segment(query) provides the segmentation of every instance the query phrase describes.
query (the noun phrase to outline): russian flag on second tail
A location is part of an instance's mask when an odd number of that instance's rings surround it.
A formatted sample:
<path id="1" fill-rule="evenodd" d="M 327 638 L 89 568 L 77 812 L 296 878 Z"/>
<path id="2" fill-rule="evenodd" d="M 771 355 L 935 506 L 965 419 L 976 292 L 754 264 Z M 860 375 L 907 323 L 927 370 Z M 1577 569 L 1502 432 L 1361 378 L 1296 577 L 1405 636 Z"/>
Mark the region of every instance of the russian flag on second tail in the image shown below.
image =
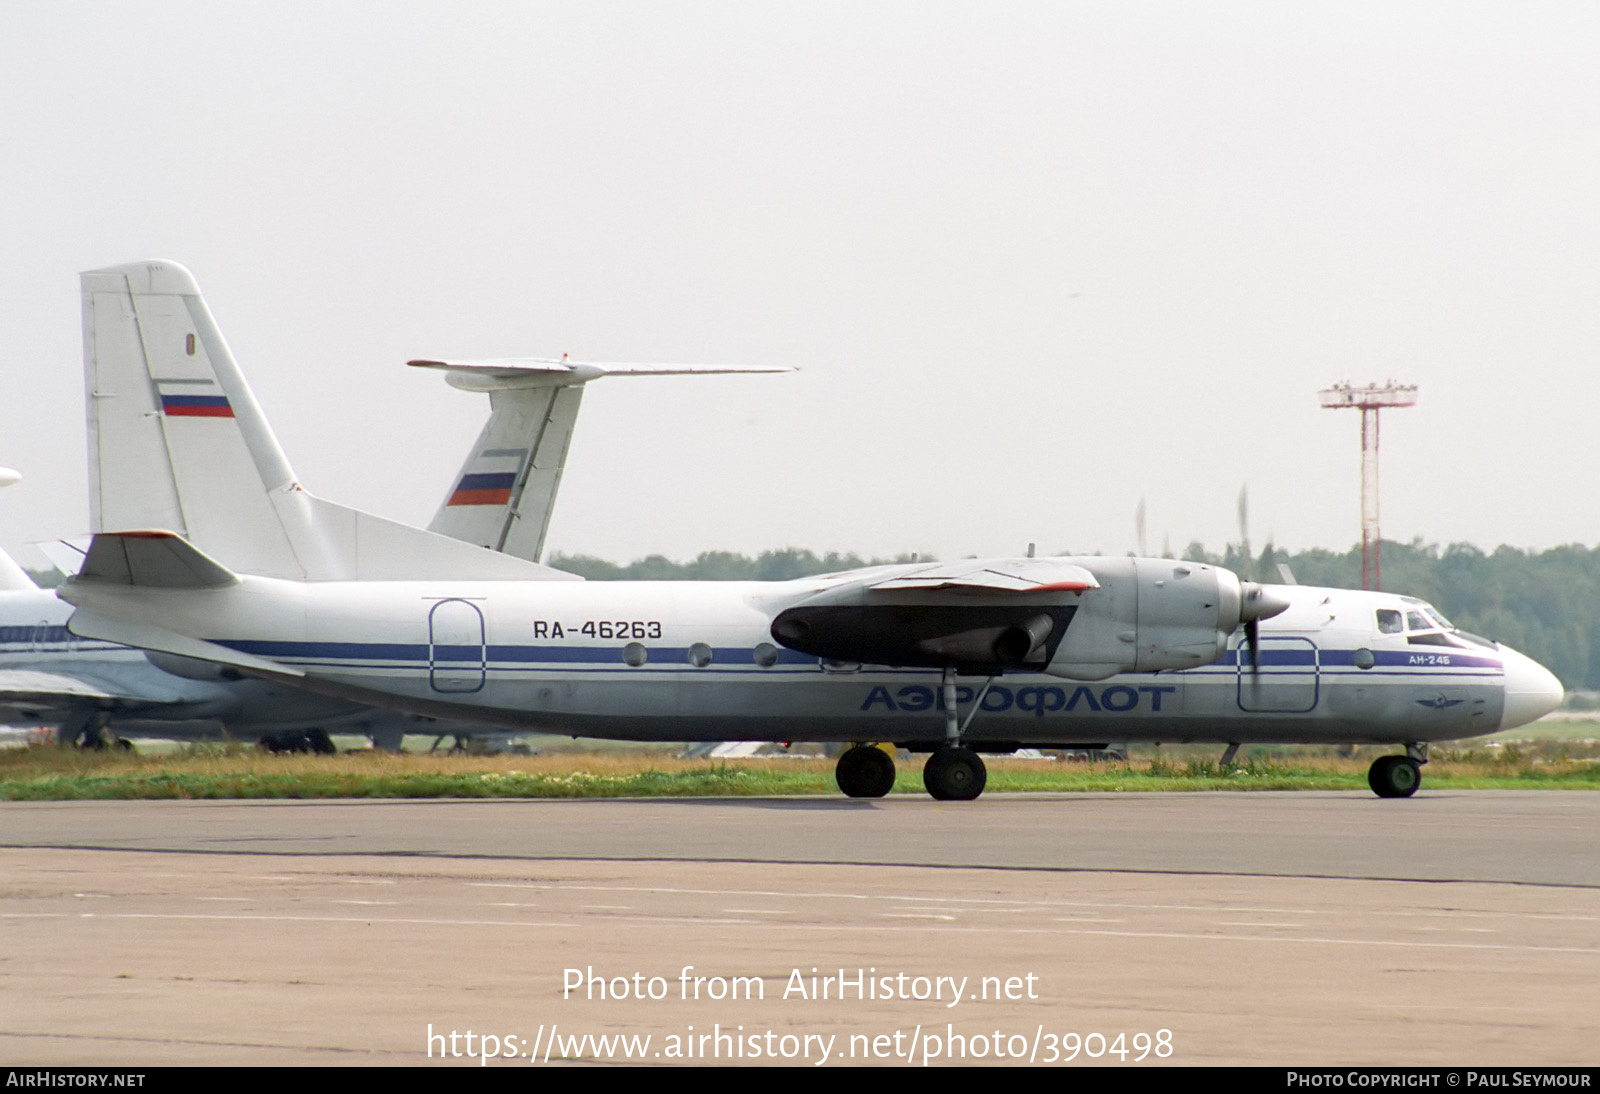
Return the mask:
<path id="1" fill-rule="evenodd" d="M 448 503 L 449 506 L 473 505 L 505 505 L 509 503 L 516 476 L 514 472 L 499 472 L 495 473 L 471 473 L 463 475 Z"/>

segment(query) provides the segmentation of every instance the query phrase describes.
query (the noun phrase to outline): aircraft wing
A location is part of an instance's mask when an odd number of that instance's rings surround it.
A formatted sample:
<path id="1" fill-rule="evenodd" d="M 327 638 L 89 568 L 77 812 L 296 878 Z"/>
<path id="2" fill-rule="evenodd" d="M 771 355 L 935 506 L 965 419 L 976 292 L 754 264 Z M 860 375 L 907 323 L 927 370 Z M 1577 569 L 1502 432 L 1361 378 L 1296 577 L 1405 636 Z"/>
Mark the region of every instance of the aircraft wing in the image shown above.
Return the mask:
<path id="1" fill-rule="evenodd" d="M 74 714 L 106 707 L 134 705 L 138 706 L 177 703 L 189 698 L 176 687 L 149 686 L 160 677 L 148 673 L 149 681 L 101 679 L 91 675 L 28 669 L 0 669 L 0 722 L 60 721 Z"/>
<path id="2" fill-rule="evenodd" d="M 1089 569 L 1065 559 L 973 559 L 911 567 L 828 588 L 777 615 L 771 634 L 785 646 L 827 659 L 848 662 L 935 667 L 955 663 L 973 670 L 1042 669 L 1054 656 L 1085 595 L 1101 587 L 1100 580 Z"/>
<path id="3" fill-rule="evenodd" d="M 1081 566 L 1055 559 L 1014 559 L 988 562 L 973 560 L 935 565 L 880 581 L 869 586 L 867 591 L 875 593 L 907 591 L 963 590 L 990 593 L 1011 593 L 1082 592 L 1101 587 L 1093 573 Z"/>

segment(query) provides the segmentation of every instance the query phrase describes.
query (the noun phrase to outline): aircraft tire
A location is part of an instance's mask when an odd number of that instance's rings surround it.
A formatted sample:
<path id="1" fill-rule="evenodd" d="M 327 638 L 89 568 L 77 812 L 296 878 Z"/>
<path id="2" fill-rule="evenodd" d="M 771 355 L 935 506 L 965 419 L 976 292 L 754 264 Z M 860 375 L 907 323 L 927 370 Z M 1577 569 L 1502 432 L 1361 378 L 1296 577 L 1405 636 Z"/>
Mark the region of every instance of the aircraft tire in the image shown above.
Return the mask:
<path id="1" fill-rule="evenodd" d="M 337 749 L 325 730 L 318 728 L 307 732 L 306 737 L 310 750 L 317 754 L 324 755 L 332 755 L 337 754 Z"/>
<path id="2" fill-rule="evenodd" d="M 842 792 L 853 798 L 876 798 L 886 796 L 895 784 L 896 772 L 894 760 L 883 750 L 871 745 L 857 745 L 845 751 L 836 763 L 836 780 Z"/>
<path id="3" fill-rule="evenodd" d="M 1383 798 L 1402 798 L 1412 796 L 1420 786 L 1421 780 L 1420 766 L 1408 756 L 1381 756 L 1370 765 L 1368 779 L 1369 785 L 1375 794 Z"/>
<path id="4" fill-rule="evenodd" d="M 925 787 L 930 795 L 937 800 L 963 801 L 974 800 L 981 794 L 986 784 L 987 772 L 983 761 L 972 749 L 961 746 L 947 746 L 936 749 L 925 765 L 923 775 Z"/>

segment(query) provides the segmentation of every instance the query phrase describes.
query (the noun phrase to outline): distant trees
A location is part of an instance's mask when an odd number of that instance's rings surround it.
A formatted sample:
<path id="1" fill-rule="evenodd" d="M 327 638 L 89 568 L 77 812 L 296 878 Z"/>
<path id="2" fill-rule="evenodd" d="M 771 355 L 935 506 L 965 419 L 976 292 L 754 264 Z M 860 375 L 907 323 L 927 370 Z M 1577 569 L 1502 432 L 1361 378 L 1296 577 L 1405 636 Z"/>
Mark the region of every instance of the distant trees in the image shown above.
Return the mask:
<path id="1" fill-rule="evenodd" d="M 594 580 L 783 580 L 869 566 L 912 562 L 920 558 L 931 562 L 931 557 L 905 554 L 890 558 L 865 559 L 853 553 L 829 552 L 820 556 L 808 550 L 787 549 L 765 551 L 755 558 L 723 551 L 705 551 L 690 562 L 674 562 L 660 555 L 651 555 L 625 566 L 586 556 L 556 554 L 546 560 L 549 565 Z"/>

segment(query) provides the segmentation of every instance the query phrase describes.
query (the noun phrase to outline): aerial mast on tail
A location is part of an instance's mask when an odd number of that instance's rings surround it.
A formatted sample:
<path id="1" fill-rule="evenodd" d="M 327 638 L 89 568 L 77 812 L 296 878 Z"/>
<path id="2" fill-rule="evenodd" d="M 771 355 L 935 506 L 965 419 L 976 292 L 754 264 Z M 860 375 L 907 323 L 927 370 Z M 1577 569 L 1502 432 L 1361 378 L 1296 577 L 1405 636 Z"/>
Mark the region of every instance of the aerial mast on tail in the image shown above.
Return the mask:
<path id="1" fill-rule="evenodd" d="M 1372 590 L 1381 588 L 1378 469 L 1379 443 L 1379 411 L 1384 408 L 1414 406 L 1417 398 L 1417 385 L 1396 385 L 1391 381 L 1382 386 L 1373 384 L 1358 389 L 1347 382 L 1319 392 L 1323 409 L 1358 408 L 1362 413 L 1361 439 L 1362 453 L 1361 515 L 1362 519 L 1362 588 Z"/>

